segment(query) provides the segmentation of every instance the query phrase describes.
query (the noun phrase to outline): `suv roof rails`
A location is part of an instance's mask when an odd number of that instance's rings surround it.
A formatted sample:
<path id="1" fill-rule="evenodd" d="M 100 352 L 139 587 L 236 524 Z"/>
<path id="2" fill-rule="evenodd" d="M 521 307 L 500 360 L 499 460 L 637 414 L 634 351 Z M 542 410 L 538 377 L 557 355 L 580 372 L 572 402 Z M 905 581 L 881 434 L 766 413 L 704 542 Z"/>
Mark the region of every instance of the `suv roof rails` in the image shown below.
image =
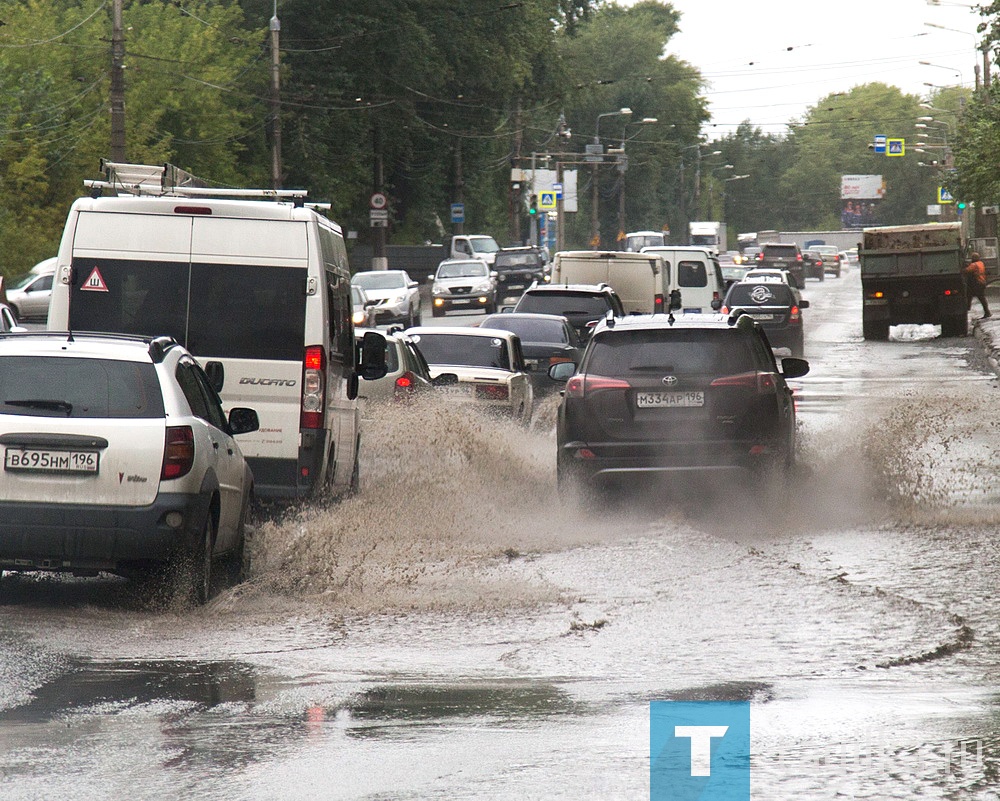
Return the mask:
<path id="1" fill-rule="evenodd" d="M 99 197 L 104 189 L 136 196 L 167 196 L 194 197 L 300 199 L 298 205 L 303 205 L 308 190 L 250 189 L 209 187 L 206 181 L 171 164 L 149 165 L 122 163 L 101 159 L 101 171 L 105 175 L 105 180 L 85 180 L 83 185 L 91 190 L 91 197 Z M 320 208 L 325 204 L 308 204 Z"/>
<path id="2" fill-rule="evenodd" d="M 155 336 L 88 331 L 60 331 L 39 330 L 35 331 L 11 332 L 0 332 L 0 338 L 30 338 L 57 339 L 69 342 L 74 342 L 80 339 L 100 339 L 121 341 L 147 345 L 149 354 L 154 363 L 160 363 L 168 351 L 179 344 L 173 337 L 165 335 Z"/>

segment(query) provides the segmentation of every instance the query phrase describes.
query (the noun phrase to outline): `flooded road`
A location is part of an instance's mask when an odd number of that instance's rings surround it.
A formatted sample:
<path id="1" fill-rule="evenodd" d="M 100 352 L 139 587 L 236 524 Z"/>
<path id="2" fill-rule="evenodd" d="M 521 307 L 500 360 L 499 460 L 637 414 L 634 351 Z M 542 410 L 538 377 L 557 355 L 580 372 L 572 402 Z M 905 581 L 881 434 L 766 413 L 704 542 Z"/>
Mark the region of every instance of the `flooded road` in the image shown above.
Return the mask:
<path id="1" fill-rule="evenodd" d="M 940 339 L 933 327 L 900 327 L 886 344 L 862 340 L 857 270 L 823 283 L 809 282 L 806 354 L 813 371 L 795 384 L 801 431 L 800 467 L 790 492 L 761 496 L 730 485 L 664 495 L 647 491 L 597 515 L 580 512 L 555 495 L 554 398 L 528 430 L 492 423 L 440 405 L 369 412 L 362 493 L 337 503 L 313 503 L 257 526 L 251 539 L 252 579 L 201 608 L 150 608 L 127 582 L 5 576 L 0 584 L 0 791 L 1 799 L 159 799 L 182 794 L 199 799 L 640 799 L 648 797 L 650 700 L 750 700 L 752 712 L 752 791 L 754 799 L 996 799 L 1000 745 L 1000 623 L 994 609 L 999 581 L 996 380 L 971 339 Z"/>

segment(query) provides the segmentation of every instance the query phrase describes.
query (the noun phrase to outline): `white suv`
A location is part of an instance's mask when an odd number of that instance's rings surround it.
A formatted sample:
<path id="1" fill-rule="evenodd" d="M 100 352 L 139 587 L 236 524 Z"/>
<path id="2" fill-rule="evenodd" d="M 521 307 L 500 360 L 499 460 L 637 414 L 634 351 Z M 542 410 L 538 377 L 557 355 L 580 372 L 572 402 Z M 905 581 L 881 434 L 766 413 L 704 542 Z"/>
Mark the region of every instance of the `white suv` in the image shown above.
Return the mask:
<path id="1" fill-rule="evenodd" d="M 103 571 L 129 576 L 170 574 L 181 578 L 180 590 L 195 603 L 206 603 L 213 589 L 213 567 L 225 556 L 242 570 L 245 525 L 254 479 L 233 436 L 254 431 L 260 426 L 255 410 L 234 407 L 226 419 L 216 389 L 190 353 L 168 337 L 148 338 L 118 335 L 38 332 L 0 335 L 0 450 L 4 459 L 0 479 L 0 570 L 56 571 L 91 576 Z"/>

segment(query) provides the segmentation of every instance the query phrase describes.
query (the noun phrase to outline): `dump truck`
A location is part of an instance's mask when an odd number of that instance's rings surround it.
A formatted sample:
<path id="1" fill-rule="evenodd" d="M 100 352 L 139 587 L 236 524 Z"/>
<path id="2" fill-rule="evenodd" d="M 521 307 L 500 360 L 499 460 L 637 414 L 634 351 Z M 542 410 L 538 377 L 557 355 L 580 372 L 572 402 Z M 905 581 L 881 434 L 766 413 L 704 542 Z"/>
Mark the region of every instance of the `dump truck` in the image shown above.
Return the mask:
<path id="1" fill-rule="evenodd" d="M 862 231 L 862 246 L 859 252 L 863 295 L 863 335 L 866 340 L 887 340 L 890 326 L 900 324 L 940 324 L 942 336 L 966 336 L 968 332 L 966 291 L 962 272 L 965 264 L 961 222 L 867 228 Z"/>

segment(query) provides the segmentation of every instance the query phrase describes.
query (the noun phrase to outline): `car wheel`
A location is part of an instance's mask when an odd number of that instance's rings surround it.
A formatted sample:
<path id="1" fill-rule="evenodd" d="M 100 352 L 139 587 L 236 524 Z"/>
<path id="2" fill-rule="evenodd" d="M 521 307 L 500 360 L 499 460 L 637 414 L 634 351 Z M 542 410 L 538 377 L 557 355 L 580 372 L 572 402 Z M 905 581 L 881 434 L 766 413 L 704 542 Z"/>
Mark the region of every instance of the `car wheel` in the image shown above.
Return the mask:
<path id="1" fill-rule="evenodd" d="M 239 584 L 249 579 L 250 575 L 250 554 L 247 546 L 248 528 L 252 526 L 251 519 L 251 510 L 255 502 L 252 486 L 247 495 L 242 509 L 237 531 L 238 543 L 236 548 L 229 559 L 231 567 L 230 571 L 233 584 Z"/>
<path id="2" fill-rule="evenodd" d="M 444 310 L 442 307 L 434 306 L 432 309 L 432 316 L 436 318 L 444 315 Z"/>
<path id="3" fill-rule="evenodd" d="M 197 606 L 205 605 L 211 597 L 213 587 L 212 554 L 215 538 L 215 523 L 211 508 L 206 512 L 206 518 L 200 539 L 189 551 L 181 555 L 177 571 L 178 589 L 181 595 L 190 603 Z"/>

